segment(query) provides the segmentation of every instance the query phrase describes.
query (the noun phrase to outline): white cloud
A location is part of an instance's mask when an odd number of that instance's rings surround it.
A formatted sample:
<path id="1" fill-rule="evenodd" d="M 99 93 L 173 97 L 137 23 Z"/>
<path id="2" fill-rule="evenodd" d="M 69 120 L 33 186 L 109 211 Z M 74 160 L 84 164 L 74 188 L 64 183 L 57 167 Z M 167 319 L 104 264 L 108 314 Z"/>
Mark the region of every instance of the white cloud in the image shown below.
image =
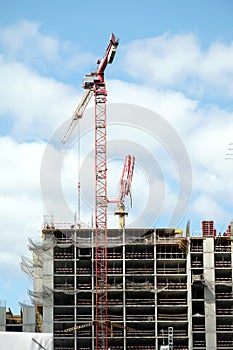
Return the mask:
<path id="1" fill-rule="evenodd" d="M 39 190 L 39 178 L 40 164 L 42 156 L 43 151 L 45 146 L 42 142 L 22 143 L 18 143 L 9 137 L 0 138 L 0 150 L 1 148 L 0 161 L 2 166 L 2 170 L 0 175 L 1 179 L 1 195 L 6 196 L 10 195 L 11 196 L 17 195 L 21 196 L 27 194 L 35 196 Z"/>
<path id="2" fill-rule="evenodd" d="M 233 69 L 233 42 L 226 44 L 218 42 L 212 42 L 207 49 L 202 48 L 200 40 L 192 34 L 180 34 L 174 35 L 167 33 L 160 36 L 148 39 L 140 39 L 126 45 L 121 51 L 121 58 L 119 58 L 122 68 L 124 72 L 138 81 L 148 84 L 150 86 L 155 86 L 159 89 L 164 88 L 177 88 L 198 96 L 202 96 L 207 93 L 218 93 L 222 96 L 232 96 L 233 92 L 233 85 L 232 81 Z"/>
<path id="3" fill-rule="evenodd" d="M 191 206 L 192 213 L 193 217 L 199 217 L 203 219 L 201 220 L 214 220 L 216 224 L 216 227 L 226 227 L 229 223 L 229 217 L 228 213 L 224 210 L 224 208 L 219 205 L 217 198 L 212 197 L 207 195 L 203 193 L 199 195 L 197 199 L 194 200 Z"/>
<path id="4" fill-rule="evenodd" d="M 26 138 L 31 140 L 36 137 L 44 139 L 51 135 L 55 128 L 71 116 L 79 97 L 77 93 L 73 88 L 54 79 L 41 76 L 23 64 L 16 62 L 9 63 L 0 57 L 0 73 L 1 77 L 0 88 L 0 118 L 6 116 L 12 121 L 12 127 L 11 134 L 22 139 Z"/>
<path id="5" fill-rule="evenodd" d="M 1 299 L 13 298 L 14 303 L 9 305 L 14 310 L 20 300 L 17 293 L 25 300 L 29 282 L 20 270 L 19 264 L 21 255 L 31 255 L 27 248 L 28 242 L 28 237 L 40 237 L 43 210 L 40 193 L 39 178 L 40 163 L 44 147 L 44 143 L 18 143 L 10 137 L 0 138 L 0 161 L 1 165 L 0 180 L 0 228 L 1 234 L 0 257 L 1 293 Z M 21 291 L 23 287 L 24 293 Z"/>
<path id="6" fill-rule="evenodd" d="M 44 147 L 43 143 L 24 143 L 20 144 L 8 137 L 0 139 L 0 161 L 2 165 L 0 176 L 0 214 L 1 218 L 0 222 L 2 240 L 1 248 L 5 251 L 11 247 L 11 251 L 25 250 L 25 240 L 32 228 L 35 234 L 35 223 L 41 222 L 41 211 L 40 182 L 39 178 L 40 174 L 40 163 Z"/>
<path id="7" fill-rule="evenodd" d="M 57 57 L 59 48 L 59 41 L 54 37 L 45 35 L 40 32 L 40 25 L 41 24 L 25 20 L 17 23 L 9 27 L 3 28 L 0 31 L 0 41 L 3 46 L 9 55 L 10 54 L 18 55 L 18 57 L 31 58 L 43 59 L 50 61 L 54 61 Z"/>
<path id="8" fill-rule="evenodd" d="M 197 61 L 200 59 L 200 53 L 197 39 L 193 34 L 179 35 L 171 35 L 167 33 L 154 38 L 137 40 L 129 44 L 122 49 L 122 56 L 121 60 L 124 61 L 125 70 L 133 77 L 150 85 L 156 84 L 159 88 L 166 86 L 179 85 L 184 82 L 187 76 L 191 74 L 190 68 L 193 70 Z"/>
<path id="9" fill-rule="evenodd" d="M 197 111 L 199 108 L 199 101 L 196 99 L 192 99 L 184 95 L 184 93 L 172 90 L 158 90 L 147 85 L 147 84 L 131 83 L 119 80 L 110 80 L 108 83 L 108 92 L 109 90 L 108 99 L 109 103 L 124 103 L 138 105 L 150 109 L 154 111 L 164 118 L 182 135 L 193 130 L 200 122 L 200 117 Z"/>
<path id="10" fill-rule="evenodd" d="M 205 54 L 203 54 L 203 57 L 198 68 L 199 79 L 202 80 L 209 90 L 218 90 L 221 96 L 226 95 L 233 96 L 233 41 L 228 45 L 217 42 L 213 42 L 210 46 Z"/>
<path id="11" fill-rule="evenodd" d="M 95 59 L 91 53 L 83 53 L 81 49 L 74 44 L 68 41 L 64 41 L 60 40 L 56 37 L 43 32 L 43 27 L 41 23 L 34 22 L 27 20 L 21 20 L 8 27 L 0 28 L 0 46 L 7 60 L 22 62 L 38 70 L 44 74 L 50 75 L 52 73 L 58 76 L 63 77 L 71 72 L 76 74 L 81 68 L 88 67 L 95 62 Z"/>

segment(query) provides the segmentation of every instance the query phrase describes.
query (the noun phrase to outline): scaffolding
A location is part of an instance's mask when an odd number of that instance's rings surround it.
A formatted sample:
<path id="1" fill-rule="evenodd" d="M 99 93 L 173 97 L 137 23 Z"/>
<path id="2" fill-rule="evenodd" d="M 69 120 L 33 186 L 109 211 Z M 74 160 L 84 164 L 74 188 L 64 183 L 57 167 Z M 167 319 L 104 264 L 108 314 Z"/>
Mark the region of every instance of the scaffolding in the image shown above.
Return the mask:
<path id="1" fill-rule="evenodd" d="M 137 350 L 141 349 L 156 350 L 166 346 L 173 350 L 180 350 L 212 348 L 218 350 L 233 348 L 232 330 L 233 326 L 232 256 L 232 234 L 217 235 L 204 232 L 202 236 L 184 236 L 182 230 L 172 229 L 126 229 L 124 237 L 118 229 L 108 231 L 109 246 L 107 251 L 108 267 L 107 281 L 108 297 L 108 320 L 117 326 L 109 327 L 109 348 L 117 350 Z M 52 329 L 54 336 L 54 350 L 90 350 L 95 348 L 95 262 L 96 256 L 93 229 L 59 228 L 54 222 L 52 227 L 43 228 L 43 240 L 37 242 L 29 240 L 29 248 L 33 253 L 33 259 L 23 258 L 21 267 L 35 279 L 42 274 L 42 284 L 35 283 L 34 290 L 29 292 L 34 304 L 38 306 L 37 319 L 37 328 L 46 332 Z M 64 331 L 70 329 L 69 333 Z"/>

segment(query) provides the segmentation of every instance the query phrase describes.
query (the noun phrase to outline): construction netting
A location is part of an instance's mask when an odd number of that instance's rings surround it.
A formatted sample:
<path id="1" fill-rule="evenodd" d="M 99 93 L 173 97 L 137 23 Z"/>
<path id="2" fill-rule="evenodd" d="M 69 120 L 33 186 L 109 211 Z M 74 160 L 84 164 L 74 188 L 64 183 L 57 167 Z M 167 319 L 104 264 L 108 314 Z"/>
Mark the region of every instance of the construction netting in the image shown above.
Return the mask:
<path id="1" fill-rule="evenodd" d="M 75 229 L 57 228 L 56 226 L 50 227 L 50 226 L 42 231 L 47 232 L 46 239 L 35 241 L 29 238 L 29 243 L 28 247 L 39 259 L 42 252 L 45 253 L 56 246 L 67 248 L 68 246 L 85 247 L 95 247 L 96 244 L 95 239 L 95 231 L 91 229 Z M 108 229 L 107 242 L 108 247 L 114 247 L 123 245 L 124 243 L 141 244 L 153 244 L 153 229 L 126 229 L 124 232 L 120 229 Z"/>

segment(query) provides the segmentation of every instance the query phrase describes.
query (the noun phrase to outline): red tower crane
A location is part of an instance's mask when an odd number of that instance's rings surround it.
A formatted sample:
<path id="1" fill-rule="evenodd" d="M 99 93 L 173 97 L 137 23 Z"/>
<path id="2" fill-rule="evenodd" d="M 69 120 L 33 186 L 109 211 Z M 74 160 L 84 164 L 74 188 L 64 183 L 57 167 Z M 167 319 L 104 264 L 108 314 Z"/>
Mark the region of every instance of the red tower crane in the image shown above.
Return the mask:
<path id="1" fill-rule="evenodd" d="M 97 61 L 98 66 L 96 71 L 84 76 L 83 88 L 86 90 L 81 101 L 73 115 L 71 122 L 62 140 L 63 145 L 66 142 L 74 129 L 79 119 L 82 118 L 83 113 L 94 93 L 95 102 L 95 259 L 96 263 L 95 267 L 96 273 L 96 309 L 95 322 L 96 350 L 108 350 L 108 314 L 107 291 L 107 202 L 107 170 L 106 147 L 106 98 L 107 94 L 104 73 L 107 65 L 112 63 L 115 55 L 118 44 L 114 34 L 111 34 L 110 42 L 102 59 Z"/>

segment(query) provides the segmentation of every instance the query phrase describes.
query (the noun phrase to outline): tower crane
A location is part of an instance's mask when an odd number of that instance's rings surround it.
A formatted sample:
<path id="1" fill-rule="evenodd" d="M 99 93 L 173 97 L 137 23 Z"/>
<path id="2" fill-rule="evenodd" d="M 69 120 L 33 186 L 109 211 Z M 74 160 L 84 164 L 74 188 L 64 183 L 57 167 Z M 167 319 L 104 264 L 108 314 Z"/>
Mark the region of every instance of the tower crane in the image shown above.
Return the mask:
<path id="1" fill-rule="evenodd" d="M 119 43 L 114 34 L 111 34 L 110 42 L 102 59 L 97 61 L 97 67 L 96 71 L 84 76 L 83 86 L 85 92 L 80 102 L 73 115 L 69 126 L 62 139 L 62 144 L 66 143 L 73 131 L 78 121 L 82 116 L 92 96 L 94 95 L 95 105 L 95 182 L 95 262 L 96 280 L 95 284 L 96 298 L 95 333 L 96 339 L 96 350 L 108 350 L 108 325 L 109 327 L 108 316 L 107 289 L 107 199 L 107 170 L 106 147 L 106 99 L 107 93 L 104 75 L 107 65 L 113 62 L 116 52 L 117 47 Z"/>

